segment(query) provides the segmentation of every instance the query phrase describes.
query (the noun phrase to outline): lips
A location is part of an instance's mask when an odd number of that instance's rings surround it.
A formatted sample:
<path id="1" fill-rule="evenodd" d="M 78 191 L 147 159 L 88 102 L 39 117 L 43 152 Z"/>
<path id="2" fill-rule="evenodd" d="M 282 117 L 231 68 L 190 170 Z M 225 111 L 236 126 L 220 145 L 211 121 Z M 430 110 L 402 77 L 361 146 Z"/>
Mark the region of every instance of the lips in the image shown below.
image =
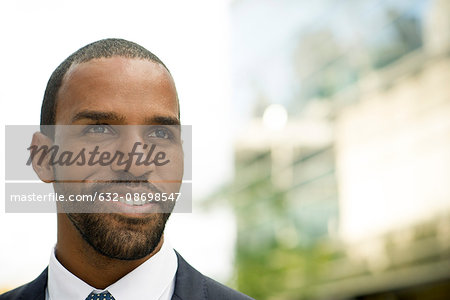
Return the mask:
<path id="1" fill-rule="evenodd" d="M 126 200 L 126 194 L 119 194 L 116 201 L 111 201 L 102 205 L 104 211 L 110 213 L 116 213 L 123 214 L 135 217 L 144 214 L 165 212 L 165 208 L 164 208 L 162 203 L 153 201 L 145 201 L 141 199 L 134 200 L 134 198 L 130 200 Z"/>
<path id="2" fill-rule="evenodd" d="M 154 194 L 160 193 L 159 191 L 155 191 L 147 189 L 139 188 L 140 189 L 134 188 L 130 188 L 126 187 L 126 188 L 115 189 L 109 192 L 114 200 L 128 205 L 139 206 L 145 205 L 151 203 L 153 198 L 154 198 Z"/>
<path id="3" fill-rule="evenodd" d="M 155 187 L 151 187 L 149 188 L 141 185 L 137 187 L 127 185 L 125 186 L 121 184 L 114 184 L 103 188 L 98 191 L 97 194 L 109 199 L 109 201 L 103 201 L 101 210 L 105 210 L 108 212 L 126 214 L 135 214 L 163 212 L 169 208 L 163 208 L 164 204 L 159 201 L 151 201 L 156 193 L 161 193 L 161 191 Z"/>
<path id="4" fill-rule="evenodd" d="M 117 198 L 118 202 L 133 206 L 140 206 L 149 204 L 154 202 L 150 201 L 148 195 L 148 193 L 141 193 L 132 192 L 128 193 L 124 193 L 118 194 L 116 200 Z"/>

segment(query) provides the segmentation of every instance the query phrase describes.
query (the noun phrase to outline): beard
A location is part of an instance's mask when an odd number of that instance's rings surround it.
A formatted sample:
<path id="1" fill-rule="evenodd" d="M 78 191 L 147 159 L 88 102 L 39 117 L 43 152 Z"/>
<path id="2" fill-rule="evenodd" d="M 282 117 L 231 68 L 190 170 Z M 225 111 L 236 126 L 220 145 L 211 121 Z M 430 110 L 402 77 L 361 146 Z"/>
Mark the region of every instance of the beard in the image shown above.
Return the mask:
<path id="1" fill-rule="evenodd" d="M 132 218 L 113 213 L 67 213 L 68 218 L 87 243 L 98 252 L 109 258 L 124 260 L 134 260 L 142 258 L 152 253 L 158 245 L 161 239 L 167 221 L 171 213 L 156 213 L 140 218 Z"/>
<path id="2" fill-rule="evenodd" d="M 105 213 L 108 209 L 108 205 L 103 205 L 104 203 L 65 202 L 60 204 L 63 211 L 84 240 L 95 250 L 106 257 L 121 260 L 136 260 L 144 257 L 152 253 L 156 248 L 160 242 L 167 221 L 173 209 L 173 205 L 166 203 L 161 203 L 161 206 L 155 211 L 162 211 L 142 214 L 142 216 L 136 217 L 125 216 L 115 211 Z M 140 178 L 130 178 L 124 175 L 118 179 L 119 183 L 115 182 L 97 183 L 90 185 L 84 183 L 76 184 L 54 183 L 54 188 L 56 192 L 66 195 L 75 194 L 93 195 L 96 192 L 103 192 L 123 186 L 129 187 L 131 185 L 142 187 L 142 191 L 160 193 L 161 191 L 150 183 L 143 180 L 135 181 Z"/>

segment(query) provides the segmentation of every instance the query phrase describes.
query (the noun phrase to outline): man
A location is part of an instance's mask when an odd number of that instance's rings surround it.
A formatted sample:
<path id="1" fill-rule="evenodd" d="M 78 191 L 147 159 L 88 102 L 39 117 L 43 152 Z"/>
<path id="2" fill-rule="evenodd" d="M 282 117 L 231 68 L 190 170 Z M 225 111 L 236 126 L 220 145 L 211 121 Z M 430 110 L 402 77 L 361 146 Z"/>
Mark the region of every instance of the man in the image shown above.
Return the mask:
<path id="1" fill-rule="evenodd" d="M 71 194 L 97 194 L 106 196 L 112 193 L 120 198 L 138 192 L 138 205 L 125 201 L 89 205 L 77 203 L 58 203 L 57 228 L 57 242 L 48 266 L 34 281 L 2 295 L 0 299 L 40 299 L 44 300 L 75 299 L 114 299 L 118 300 L 137 299 L 213 299 L 251 299 L 246 296 L 222 285 L 196 271 L 164 240 L 164 227 L 173 208 L 171 204 L 151 203 L 147 200 L 142 200 L 141 195 L 172 194 L 179 191 L 182 175 L 183 156 L 176 129 L 166 127 L 179 125 L 180 110 L 174 82 L 167 68 L 155 55 L 135 43 L 118 39 L 107 39 L 92 43 L 80 49 L 66 59 L 53 73 L 46 88 L 41 113 L 41 131 L 33 135 L 32 145 L 37 147 L 57 145 L 63 149 L 69 149 L 75 153 L 86 153 L 84 148 L 107 149 L 122 153 L 134 152 L 139 146 L 143 153 L 149 153 L 146 138 L 165 151 L 150 164 L 139 164 L 137 159 L 131 164 L 125 164 L 111 158 L 109 163 L 86 166 L 85 162 L 69 166 L 51 164 L 46 156 L 39 162 L 37 156 L 33 158 L 33 169 L 42 181 L 53 183 L 55 191 L 67 196 Z M 100 158 L 110 158 L 110 154 L 101 154 Z M 94 211 L 82 211 L 83 206 Z M 66 133 L 66 125 L 71 125 Z"/>

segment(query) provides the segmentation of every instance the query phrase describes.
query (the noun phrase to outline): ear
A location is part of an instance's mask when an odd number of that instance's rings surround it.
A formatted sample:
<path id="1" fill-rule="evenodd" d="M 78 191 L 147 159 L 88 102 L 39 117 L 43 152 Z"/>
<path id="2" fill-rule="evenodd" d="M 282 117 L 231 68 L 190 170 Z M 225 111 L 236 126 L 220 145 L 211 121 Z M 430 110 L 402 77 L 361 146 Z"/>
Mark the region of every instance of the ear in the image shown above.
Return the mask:
<path id="1" fill-rule="evenodd" d="M 43 182 L 48 183 L 55 181 L 53 166 L 50 165 L 50 160 L 54 151 L 50 149 L 53 145 L 52 140 L 48 137 L 40 132 L 34 132 L 32 140 L 29 150 L 30 150 L 30 158 L 32 161 L 32 165 L 33 169 L 38 176 Z"/>

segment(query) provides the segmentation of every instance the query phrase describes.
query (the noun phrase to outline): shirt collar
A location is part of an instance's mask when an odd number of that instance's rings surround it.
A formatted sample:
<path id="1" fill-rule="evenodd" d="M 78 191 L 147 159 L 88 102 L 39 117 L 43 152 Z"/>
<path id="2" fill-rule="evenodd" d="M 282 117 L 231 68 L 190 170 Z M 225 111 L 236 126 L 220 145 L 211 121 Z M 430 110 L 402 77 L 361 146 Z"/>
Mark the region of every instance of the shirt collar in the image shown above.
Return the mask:
<path id="1" fill-rule="evenodd" d="M 99 290 L 89 285 L 74 275 L 61 264 L 56 258 L 54 248 L 51 253 L 48 271 L 48 292 L 50 300 L 63 299 L 78 299 L 83 300 L 92 292 L 98 292 L 109 291 L 114 298 L 118 300 L 125 299 L 152 299 L 156 300 L 161 299 L 161 296 L 168 295 L 167 299 L 171 298 L 174 289 L 175 277 L 178 265 L 176 254 L 168 241 L 164 238 L 163 244 L 161 248 L 158 252 L 135 269 L 108 287 L 104 290 Z"/>

